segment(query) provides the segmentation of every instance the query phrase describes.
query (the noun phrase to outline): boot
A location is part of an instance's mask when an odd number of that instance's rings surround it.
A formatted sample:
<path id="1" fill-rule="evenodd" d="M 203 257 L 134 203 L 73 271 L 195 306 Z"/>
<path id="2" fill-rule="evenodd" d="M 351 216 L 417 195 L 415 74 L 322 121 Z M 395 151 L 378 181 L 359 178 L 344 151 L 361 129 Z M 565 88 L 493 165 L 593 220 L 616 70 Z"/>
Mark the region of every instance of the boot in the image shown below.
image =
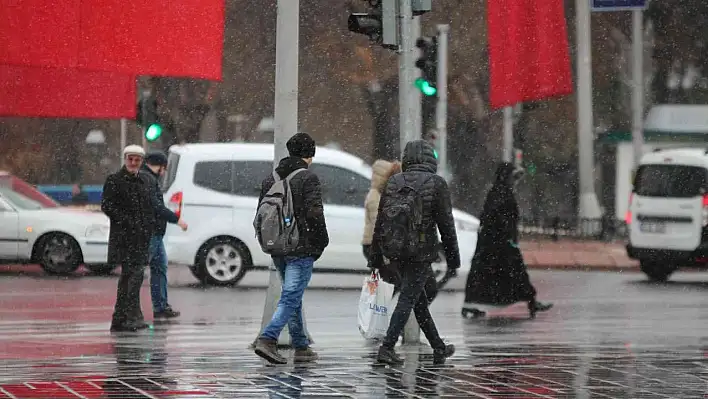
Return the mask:
<path id="1" fill-rule="evenodd" d="M 304 348 L 296 348 L 295 350 L 293 359 L 294 363 L 301 363 L 314 362 L 319 358 L 318 354 L 314 351 L 308 346 Z"/>
<path id="2" fill-rule="evenodd" d="M 392 365 L 400 365 L 404 363 L 404 360 L 398 356 L 393 348 L 389 348 L 382 346 L 378 349 L 377 358 L 377 362 Z"/>
<path id="3" fill-rule="evenodd" d="M 278 365 L 287 364 L 287 360 L 283 356 L 279 354 L 277 347 L 277 341 L 265 338 L 259 338 L 256 343 L 255 348 L 255 353 L 262 358 L 269 362 L 269 363 Z"/>
<path id="4" fill-rule="evenodd" d="M 438 349 L 433 350 L 433 365 L 441 365 L 445 363 L 446 359 L 454 355 L 455 351 L 455 346 L 451 344 L 447 344 L 444 348 Z"/>
<path id="5" fill-rule="evenodd" d="M 531 318 L 535 318 L 536 313 L 539 312 L 544 312 L 549 310 L 553 307 L 553 303 L 542 303 L 538 301 L 534 300 L 528 303 L 528 307 L 530 316 Z"/>

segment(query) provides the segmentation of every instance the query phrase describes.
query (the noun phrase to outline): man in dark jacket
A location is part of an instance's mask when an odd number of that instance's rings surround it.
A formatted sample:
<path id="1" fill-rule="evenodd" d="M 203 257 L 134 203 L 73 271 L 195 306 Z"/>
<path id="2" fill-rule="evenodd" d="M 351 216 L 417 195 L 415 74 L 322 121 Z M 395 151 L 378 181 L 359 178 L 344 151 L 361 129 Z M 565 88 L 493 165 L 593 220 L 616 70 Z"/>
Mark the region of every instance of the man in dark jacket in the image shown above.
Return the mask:
<path id="1" fill-rule="evenodd" d="M 299 234 L 299 246 L 293 253 L 283 258 L 273 258 L 274 263 L 280 274 L 282 285 L 281 296 L 271 321 L 265 328 L 256 342 L 255 353 L 273 364 L 286 364 L 287 360 L 277 352 L 277 341 L 285 325 L 288 325 L 292 343 L 295 349 L 294 362 L 307 362 L 317 360 L 317 354 L 309 347 L 310 343 L 303 327 L 302 302 L 304 291 L 310 281 L 314 262 L 321 256 L 329 241 L 323 210 L 321 186 L 317 176 L 307 169 L 312 162 L 316 148 L 315 141 L 305 133 L 297 133 L 287 143 L 289 157 L 281 159 L 275 171 L 282 180 L 292 172 L 299 169 L 306 169 L 292 177 L 289 185 L 292 195 L 294 214 Z M 270 174 L 262 183 L 259 203 L 274 184 L 275 178 Z"/>
<path id="2" fill-rule="evenodd" d="M 101 208 L 110 220 L 110 231 L 108 253 L 108 263 L 121 266 L 121 274 L 118 282 L 116 302 L 110 331 L 134 331 L 148 327 L 144 320 L 140 304 L 140 290 L 144 276 L 144 268 L 148 261 L 148 252 L 150 239 L 153 233 L 155 224 L 150 186 L 138 175 L 145 153 L 142 147 L 135 145 L 128 145 L 123 152 L 125 164 L 119 171 L 108 176 L 103 188 L 101 204 Z"/>
<path id="3" fill-rule="evenodd" d="M 150 240 L 149 253 L 150 277 L 151 296 L 153 305 L 154 319 L 174 318 L 179 316 L 180 312 L 176 311 L 169 305 L 167 297 L 167 267 L 168 261 L 163 240 L 166 230 L 167 223 L 178 224 L 184 232 L 187 228 L 187 224 L 183 221 L 172 211 L 165 206 L 159 183 L 159 178 L 164 175 L 168 163 L 166 155 L 161 150 L 148 153 L 140 173 L 150 188 L 155 220 L 156 222 L 154 234 Z"/>
<path id="4" fill-rule="evenodd" d="M 400 295 L 386 334 L 377 356 L 379 363 L 400 364 L 404 361 L 395 353 L 394 348 L 413 310 L 421 329 L 430 343 L 433 350 L 435 364 L 443 364 L 447 358 L 454 354 L 454 346 L 445 344 L 438 332 L 429 310 L 429 304 L 425 290 L 425 286 L 434 286 L 434 276 L 431 265 L 438 257 L 439 242 L 437 234 L 439 230 L 446 258 L 448 273 L 453 277 L 460 265 L 460 258 L 449 190 L 446 181 L 437 174 L 437 156 L 432 146 L 424 140 L 407 142 L 402 159 L 402 172 L 389 179 L 382 193 L 378 214 L 383 215 L 384 209 L 402 187 L 411 186 L 417 190 L 422 202 L 421 243 L 415 259 L 402 259 L 396 261 L 402 278 Z M 384 225 L 382 217 L 378 217 L 374 230 L 369 267 L 373 269 L 385 268 L 382 245 Z"/>

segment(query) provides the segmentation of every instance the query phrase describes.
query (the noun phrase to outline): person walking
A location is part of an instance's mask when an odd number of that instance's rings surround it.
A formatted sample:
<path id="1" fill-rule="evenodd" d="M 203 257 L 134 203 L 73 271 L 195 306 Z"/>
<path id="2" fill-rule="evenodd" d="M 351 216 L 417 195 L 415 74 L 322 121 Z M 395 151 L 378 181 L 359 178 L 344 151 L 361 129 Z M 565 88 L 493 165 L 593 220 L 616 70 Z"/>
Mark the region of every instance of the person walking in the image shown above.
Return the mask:
<path id="1" fill-rule="evenodd" d="M 166 155 L 160 151 L 154 151 L 147 154 L 144 164 L 140 173 L 150 188 L 156 225 L 153 235 L 150 240 L 149 249 L 150 283 L 154 319 L 166 319 L 178 317 L 180 313 L 172 308 L 168 302 L 167 285 L 167 269 L 168 261 L 163 239 L 166 231 L 167 223 L 177 224 L 185 232 L 189 226 L 173 212 L 165 206 L 159 180 L 165 173 L 168 161 Z"/>
<path id="2" fill-rule="evenodd" d="M 318 176 L 308 169 L 311 164 L 316 151 L 315 141 L 307 133 L 297 133 L 286 142 L 289 156 L 280 160 L 274 174 L 265 178 L 262 182 L 256 221 L 264 204 L 264 199 L 273 199 L 270 192 L 276 183 L 287 182 L 285 191 L 289 191 L 290 195 L 280 195 L 293 201 L 285 206 L 291 208 L 297 234 L 297 246 L 284 256 L 273 256 L 274 263 L 281 277 L 282 289 L 280 298 L 272 318 L 255 343 L 255 353 L 272 364 L 286 364 L 287 360 L 278 352 L 277 341 L 283 329 L 287 323 L 294 350 L 294 363 L 315 361 L 319 356 L 310 347 L 310 343 L 304 329 L 302 310 L 302 298 L 311 278 L 314 263 L 321 255 L 329 243 L 329 239 L 323 209 L 321 184 Z M 285 220 L 289 229 L 292 220 Z M 256 226 L 256 234 L 261 234 Z"/>
<path id="3" fill-rule="evenodd" d="M 148 262 L 149 243 L 154 231 L 155 221 L 150 186 L 138 175 L 145 155 L 144 149 L 137 145 L 128 145 L 123 151 L 124 165 L 119 171 L 108 176 L 103 187 L 101 209 L 110 219 L 110 230 L 108 252 L 108 264 L 121 265 L 121 273 L 118 281 L 116 301 L 110 329 L 114 331 L 135 331 L 149 327 L 145 322 L 140 303 L 140 291 L 144 277 L 144 269 Z"/>
<path id="4" fill-rule="evenodd" d="M 385 337 L 377 355 L 377 362 L 391 364 L 400 364 L 404 362 L 396 353 L 394 348 L 412 311 L 432 348 L 434 364 L 443 364 L 447 358 L 454 354 L 455 347 L 444 342 L 438 332 L 429 310 L 428 296 L 425 290 L 426 285 L 433 285 L 435 279 L 431 265 L 438 257 L 439 240 L 437 235 L 439 231 L 447 262 L 447 274 L 454 277 L 460 265 L 460 257 L 449 189 L 445 180 L 437 174 L 437 156 L 432 146 L 424 140 L 415 140 L 406 144 L 402 160 L 402 172 L 389 179 L 382 193 L 370 253 L 369 268 L 378 269 L 384 267 L 384 258 L 390 259 L 392 264 L 397 264 L 401 277 L 401 291 Z"/>
<path id="5" fill-rule="evenodd" d="M 390 177 L 402 170 L 399 162 L 391 162 L 384 160 L 378 160 L 373 163 L 372 168 L 371 188 L 367 194 L 364 205 L 365 211 L 365 218 L 364 231 L 362 241 L 363 253 L 368 262 L 371 244 L 373 237 L 373 232 L 376 220 L 382 190 Z"/>

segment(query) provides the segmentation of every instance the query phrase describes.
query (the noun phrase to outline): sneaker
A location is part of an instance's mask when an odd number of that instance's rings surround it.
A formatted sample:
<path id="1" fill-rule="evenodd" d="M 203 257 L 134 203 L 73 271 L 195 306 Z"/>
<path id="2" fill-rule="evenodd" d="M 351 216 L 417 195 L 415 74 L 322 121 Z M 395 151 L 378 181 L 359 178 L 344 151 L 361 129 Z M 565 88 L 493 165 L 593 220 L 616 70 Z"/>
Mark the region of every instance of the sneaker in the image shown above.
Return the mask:
<path id="1" fill-rule="evenodd" d="M 381 346 L 378 351 L 376 360 L 380 363 L 391 365 L 399 365 L 404 363 L 404 360 L 398 356 L 393 348 L 389 348 Z"/>
<path id="2" fill-rule="evenodd" d="M 528 303 L 528 307 L 531 319 L 532 318 L 534 318 L 537 312 L 544 312 L 549 310 L 553 307 L 553 303 L 544 303 L 536 301 L 533 301 Z"/>
<path id="3" fill-rule="evenodd" d="M 278 353 L 277 345 L 277 341 L 265 338 L 259 338 L 256 343 L 254 352 L 259 356 L 267 361 L 272 364 L 287 364 L 287 360 L 283 356 Z"/>
<path id="4" fill-rule="evenodd" d="M 155 319 L 167 319 L 179 317 L 181 313 L 172 309 L 173 308 L 168 308 L 162 311 L 153 312 L 155 313 L 153 315 Z"/>
<path id="5" fill-rule="evenodd" d="M 319 358 L 318 354 L 309 347 L 299 348 L 295 350 L 293 359 L 294 363 L 301 363 L 314 362 Z"/>
<path id="6" fill-rule="evenodd" d="M 433 352 L 433 364 L 437 365 L 441 365 L 445 363 L 446 359 L 454 355 L 455 351 L 455 346 L 451 344 L 447 344 L 444 349 L 435 349 Z"/>

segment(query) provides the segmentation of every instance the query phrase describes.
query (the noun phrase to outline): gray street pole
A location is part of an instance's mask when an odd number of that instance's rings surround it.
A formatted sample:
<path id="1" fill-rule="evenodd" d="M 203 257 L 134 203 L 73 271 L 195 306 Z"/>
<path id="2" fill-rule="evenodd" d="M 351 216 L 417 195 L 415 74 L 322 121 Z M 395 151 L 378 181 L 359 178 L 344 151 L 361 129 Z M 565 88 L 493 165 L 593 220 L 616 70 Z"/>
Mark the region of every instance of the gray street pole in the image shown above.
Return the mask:
<path id="1" fill-rule="evenodd" d="M 447 119 L 448 65 L 448 41 L 449 25 L 445 24 L 437 25 L 438 35 L 438 59 L 437 92 L 438 98 L 436 106 L 436 129 L 438 140 L 439 169 L 439 174 L 448 180 L 448 162 L 447 129 L 446 123 Z"/>
<path id="2" fill-rule="evenodd" d="M 507 106 L 503 108 L 503 126 L 502 159 L 503 162 L 512 162 L 513 156 L 514 139 L 513 132 L 513 106 Z"/>
<path id="3" fill-rule="evenodd" d="M 125 161 L 123 156 L 122 153 L 123 149 L 127 146 L 127 121 L 125 118 L 121 118 L 120 121 L 120 146 L 119 151 L 121 163 L 119 164 L 123 165 Z"/>
<path id="4" fill-rule="evenodd" d="M 298 80 L 299 50 L 299 0 L 277 0 L 276 52 L 276 68 L 274 114 L 274 168 L 280 160 L 288 155 L 286 141 L 298 131 Z M 281 291 L 281 284 L 280 277 L 274 266 L 271 263 L 269 281 L 261 326 L 261 332 L 271 320 L 279 299 Z M 282 346 L 291 346 L 287 325 L 279 337 L 278 344 Z M 312 341 L 305 324 L 305 332 Z M 305 317 L 303 312 L 303 322 Z"/>
<path id="5" fill-rule="evenodd" d="M 413 129 L 410 135 L 411 139 L 419 139 L 423 137 L 422 114 L 422 95 L 420 91 L 414 87 L 412 82 L 416 79 L 421 76 L 421 70 L 417 68 L 413 67 L 416 59 L 420 56 L 420 51 L 414 44 L 418 37 L 421 37 L 421 33 L 420 16 L 412 16 L 411 33 L 411 54 L 410 61 L 411 79 L 409 84 L 411 88 L 410 93 L 411 98 L 410 103 L 413 108 L 411 111 L 413 121 L 412 125 Z"/>
<path id="6" fill-rule="evenodd" d="M 592 85 L 590 5 L 589 0 L 576 0 L 576 29 L 577 51 L 577 79 L 578 167 L 580 199 L 579 204 L 579 217 L 583 219 L 598 219 L 602 216 L 594 185 L 594 139 Z"/>
<path id="7" fill-rule="evenodd" d="M 632 56 L 632 93 L 631 102 L 632 106 L 631 110 L 632 114 L 632 135 L 634 166 L 633 168 L 637 168 L 642 157 L 644 148 L 643 125 L 644 104 L 643 63 L 643 10 L 635 8 L 632 12 L 632 46 L 631 50 Z"/>
<path id="8" fill-rule="evenodd" d="M 143 100 L 141 103 L 142 112 L 142 116 L 143 120 L 141 121 L 142 127 L 141 132 L 142 130 L 142 146 L 147 153 L 148 150 L 148 144 L 147 140 L 145 136 L 147 130 L 147 126 L 144 122 L 146 115 L 146 102 L 148 98 L 152 95 L 150 90 L 143 90 L 142 95 Z"/>
<path id="9" fill-rule="evenodd" d="M 400 53 L 398 58 L 399 64 L 399 88 L 400 140 L 401 155 L 407 142 L 416 138 L 415 122 L 416 120 L 415 113 L 416 109 L 421 109 L 412 102 L 416 99 L 415 89 L 413 85 L 414 79 L 414 74 L 415 52 L 413 32 L 413 20 L 411 0 L 399 0 L 400 40 L 401 44 Z"/>

